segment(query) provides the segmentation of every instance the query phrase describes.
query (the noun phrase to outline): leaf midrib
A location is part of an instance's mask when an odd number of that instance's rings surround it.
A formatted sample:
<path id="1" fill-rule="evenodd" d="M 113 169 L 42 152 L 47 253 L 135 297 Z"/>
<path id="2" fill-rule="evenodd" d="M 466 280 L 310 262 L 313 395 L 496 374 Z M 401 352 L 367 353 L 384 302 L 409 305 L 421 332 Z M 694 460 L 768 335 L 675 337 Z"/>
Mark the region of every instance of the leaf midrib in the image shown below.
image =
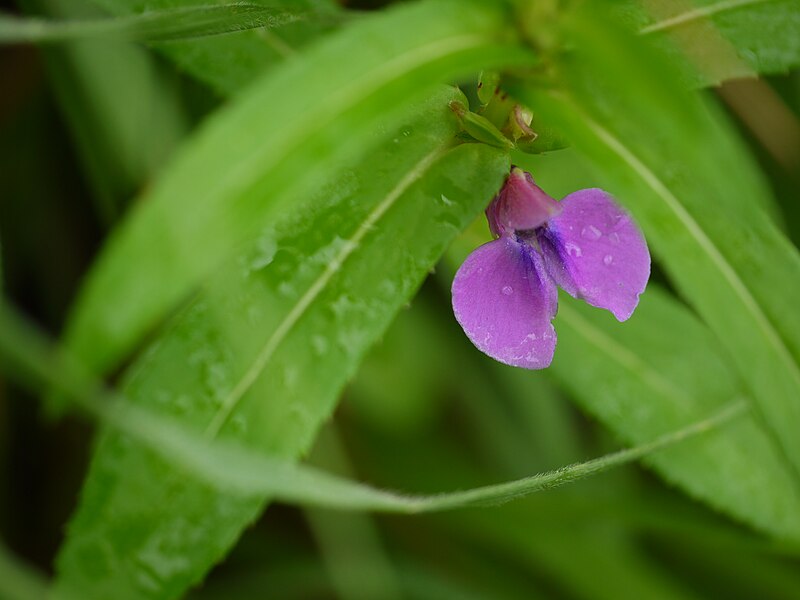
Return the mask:
<path id="1" fill-rule="evenodd" d="M 609 357 L 625 369 L 629 371 L 654 391 L 669 400 L 678 402 L 685 407 L 691 404 L 691 397 L 683 390 L 674 385 L 672 381 L 664 377 L 628 348 L 617 342 L 592 324 L 569 306 L 559 306 L 559 317 L 566 320 L 567 324 L 578 332 L 584 339 L 593 344 Z"/>
<path id="2" fill-rule="evenodd" d="M 375 207 L 360 224 L 352 236 L 345 241 L 338 252 L 292 308 L 264 344 L 252 364 L 221 403 L 220 407 L 213 416 L 205 432 L 208 437 L 216 437 L 249 389 L 257 380 L 273 355 L 282 342 L 350 256 L 358 249 L 365 236 L 374 228 L 377 223 L 411 186 L 422 178 L 432 165 L 452 147 L 452 139 L 447 139 L 415 164 L 398 182 Z"/>
<path id="3" fill-rule="evenodd" d="M 617 138 L 572 102 L 574 109 L 579 112 L 586 125 L 592 130 L 605 145 L 623 159 L 664 202 L 682 223 L 690 234 L 719 270 L 745 308 L 752 316 L 765 338 L 774 348 L 787 368 L 797 386 L 800 387 L 800 369 L 783 341 L 747 287 L 721 252 L 675 195 L 670 192 L 666 185 Z M 559 98 L 562 102 L 565 98 L 559 94 Z"/>
<path id="4" fill-rule="evenodd" d="M 645 35 L 681 26 L 681 25 L 723 12 L 740 8 L 751 5 L 762 4 L 775 0 L 724 0 L 716 4 L 699 7 L 687 11 L 651 24 L 640 29 L 639 34 Z"/>

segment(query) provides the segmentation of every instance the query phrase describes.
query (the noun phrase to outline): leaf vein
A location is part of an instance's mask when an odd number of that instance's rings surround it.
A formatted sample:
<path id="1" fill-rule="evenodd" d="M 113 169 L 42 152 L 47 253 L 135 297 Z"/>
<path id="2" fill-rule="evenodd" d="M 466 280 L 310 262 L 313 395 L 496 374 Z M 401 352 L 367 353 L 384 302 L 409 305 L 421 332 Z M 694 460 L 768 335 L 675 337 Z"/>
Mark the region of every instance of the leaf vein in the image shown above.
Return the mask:
<path id="1" fill-rule="evenodd" d="M 800 386 L 800 371 L 791 354 L 747 287 L 720 251 L 678 199 L 656 175 L 643 163 L 618 139 L 610 132 L 584 113 L 585 122 L 601 141 L 627 163 L 664 202 L 672 211 L 719 270 L 747 311 L 751 314 L 767 340 L 773 346 L 793 377 L 795 384 Z"/>
<path id="2" fill-rule="evenodd" d="M 663 20 L 649 25 L 643 28 L 638 32 L 642 35 L 645 35 L 684 25 L 684 24 L 730 10 L 734 10 L 740 8 L 750 5 L 761 4 L 774 1 L 775 0 L 725 0 L 719 3 L 696 8 Z"/>
<path id="3" fill-rule="evenodd" d="M 215 437 L 227 421 L 242 398 L 262 373 L 275 351 L 291 330 L 339 270 L 347 259 L 357 250 L 365 236 L 397 201 L 450 147 L 450 141 L 440 145 L 417 162 L 374 208 L 354 233 L 342 246 L 339 251 L 281 322 L 263 346 L 252 365 L 224 399 L 220 408 L 215 414 L 205 432 L 208 437 Z"/>

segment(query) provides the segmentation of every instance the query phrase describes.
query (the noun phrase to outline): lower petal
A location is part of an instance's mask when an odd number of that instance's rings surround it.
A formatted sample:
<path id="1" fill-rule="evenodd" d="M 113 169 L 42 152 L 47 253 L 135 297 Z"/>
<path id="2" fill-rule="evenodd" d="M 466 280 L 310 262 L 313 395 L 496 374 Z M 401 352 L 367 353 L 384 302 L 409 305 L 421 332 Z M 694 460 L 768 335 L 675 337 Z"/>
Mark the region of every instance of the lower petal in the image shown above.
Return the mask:
<path id="1" fill-rule="evenodd" d="M 584 189 L 569 195 L 561 202 L 562 212 L 550 220 L 543 234 L 542 249 L 547 259 L 548 271 L 556 282 L 571 295 L 583 299 L 591 305 L 609 310 L 620 322 L 628 319 L 637 305 L 639 296 L 645 289 L 650 273 L 650 256 L 644 237 L 628 213 L 601 189 Z"/>
<path id="2" fill-rule="evenodd" d="M 468 337 L 477 348 L 494 359 L 509 365 L 531 369 L 540 369 L 549 366 L 553 356 L 556 342 L 556 334 L 551 322 L 557 310 L 557 289 L 545 271 L 541 256 L 532 248 L 508 238 L 500 238 L 475 249 L 460 267 L 453 281 L 452 298 L 455 317 Z"/>

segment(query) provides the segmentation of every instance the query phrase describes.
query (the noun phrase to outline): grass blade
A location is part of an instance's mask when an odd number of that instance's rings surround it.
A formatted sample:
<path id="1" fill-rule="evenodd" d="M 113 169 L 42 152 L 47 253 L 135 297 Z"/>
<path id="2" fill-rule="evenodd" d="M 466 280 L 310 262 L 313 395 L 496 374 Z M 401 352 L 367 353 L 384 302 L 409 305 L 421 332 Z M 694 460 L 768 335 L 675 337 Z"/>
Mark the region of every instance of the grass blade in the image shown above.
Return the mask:
<path id="1" fill-rule="evenodd" d="M 0 544 L 0 594 L 4 598 L 10 600 L 45 600 L 48 596 L 48 585 L 43 576 L 15 558 L 1 542 Z"/>
<path id="2" fill-rule="evenodd" d="M 56 43 L 94 38 L 106 38 L 118 41 L 161 42 L 216 35 L 258 28 L 276 28 L 310 16 L 304 12 L 241 2 L 228 4 L 191 6 L 149 11 L 135 15 L 81 20 L 49 20 L 38 18 L 22 18 L 0 14 L 0 44 L 25 43 Z"/>
<path id="3" fill-rule="evenodd" d="M 266 456 L 227 442 L 210 441 L 167 418 L 129 404 L 120 397 L 98 390 L 98 384 L 74 360 L 63 357 L 28 328 L 5 305 L 0 308 L 0 348 L 6 368 L 14 367 L 16 377 L 39 389 L 44 384 L 55 387 L 73 399 L 79 407 L 100 421 L 140 442 L 183 471 L 219 490 L 247 498 L 265 496 L 289 503 L 345 510 L 376 511 L 412 514 L 481 506 L 494 506 L 576 481 L 637 460 L 696 436 L 708 433 L 740 417 L 747 412 L 747 402 L 735 401 L 705 419 L 636 447 L 526 478 L 462 491 L 423 496 L 415 496 L 377 489 L 283 459 Z"/>
<path id="4" fill-rule="evenodd" d="M 690 59 L 684 76 L 695 85 L 716 85 L 729 79 L 787 72 L 800 64 L 800 3 L 796 0 L 697 0 L 673 2 L 660 2 L 652 0 L 636 1 L 627 6 L 629 19 L 642 35 L 669 51 L 679 65 Z"/>

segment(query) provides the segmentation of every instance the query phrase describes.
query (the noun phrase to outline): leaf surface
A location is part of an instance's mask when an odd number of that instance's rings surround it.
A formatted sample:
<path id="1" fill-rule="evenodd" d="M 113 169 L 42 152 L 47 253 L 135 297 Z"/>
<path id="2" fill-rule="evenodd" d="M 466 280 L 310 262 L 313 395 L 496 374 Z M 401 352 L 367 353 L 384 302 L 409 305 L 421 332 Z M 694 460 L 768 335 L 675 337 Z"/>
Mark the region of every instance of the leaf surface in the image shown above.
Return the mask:
<path id="1" fill-rule="evenodd" d="M 627 7 L 630 21 L 645 36 L 665 48 L 672 50 L 677 64 L 683 63 L 678 54 L 685 54 L 691 64 L 685 75 L 695 85 L 716 85 L 726 80 L 739 77 L 783 73 L 800 65 L 800 0 L 636 0 Z"/>
<path id="2" fill-rule="evenodd" d="M 736 366 L 762 418 L 793 465 L 800 473 L 800 438 L 796 435 L 800 422 L 800 313 L 794 308 L 800 285 L 800 256 L 763 211 L 763 196 L 770 194 L 755 167 L 714 106 L 682 88 L 673 70 L 659 55 L 594 14 L 577 17 L 571 24 L 576 53 L 561 65 L 562 89 L 540 94 L 519 90 L 540 110 L 557 123 L 594 168 L 598 182 L 633 212 L 658 260 L 682 296 L 704 319 Z"/>
<path id="3" fill-rule="evenodd" d="M 632 318 L 621 324 L 607 313 L 561 293 L 555 324 L 559 342 L 549 372 L 586 412 L 594 416 L 629 444 L 637 444 L 707 417 L 746 394 L 743 384 L 715 337 L 684 307 L 651 282 Z M 800 540 L 800 491 L 790 466 L 758 419 L 751 414 L 742 417 L 717 432 L 672 448 L 645 459 L 668 481 L 684 488 L 689 494 L 776 537 Z M 457 240 L 447 254 L 448 266 L 455 268 L 482 238 L 474 229 Z M 559 187 L 544 169 L 538 183 L 548 187 Z"/>
<path id="4" fill-rule="evenodd" d="M 479 6 L 467 10 L 461 2 L 435 1 L 394 10 L 360 22 L 315 49 L 263 77 L 230 106 L 214 114 L 186 145 L 150 192 L 141 201 L 109 239 L 83 287 L 66 334 L 66 346 L 99 373 L 117 365 L 162 318 L 195 290 L 206 276 L 271 221 L 288 212 L 307 209 L 311 195 L 335 174 L 342 162 L 364 154 L 387 137 L 403 112 L 441 81 L 493 63 L 529 62 L 530 54 L 502 40 L 503 10 Z"/>
<path id="5" fill-rule="evenodd" d="M 553 368 L 554 375 L 584 409 L 606 424 L 628 443 L 635 443 L 712 413 L 744 393 L 739 380 L 712 336 L 690 313 L 653 285 L 643 299 L 634 317 L 621 326 L 602 313 L 570 298 L 563 297 L 557 325 L 560 347 Z M 693 440 L 645 459 L 668 481 L 680 485 L 693 496 L 774 536 L 800 540 L 800 494 L 791 470 L 776 445 L 751 414 L 730 424 L 715 435 Z"/>
<path id="6" fill-rule="evenodd" d="M 295 57 L 311 42 L 331 31 L 340 24 L 344 13 L 334 0 L 254 0 L 251 4 L 271 10 L 280 10 L 306 13 L 309 17 L 285 25 L 278 29 L 253 29 L 225 35 L 191 40 L 181 40 L 157 45 L 158 49 L 177 63 L 180 67 L 224 96 L 230 95 L 243 89 L 270 67 Z M 94 0 L 97 4 L 116 16 L 138 15 L 143 10 L 156 11 L 191 8 L 199 3 L 193 0 Z"/>
<path id="7" fill-rule="evenodd" d="M 253 251 L 230 262 L 128 372 L 122 391 L 135 402 L 175 418 L 208 437 L 234 440 L 271 456 L 294 459 L 308 449 L 321 422 L 330 415 L 342 386 L 353 374 L 367 348 L 382 334 L 399 308 L 408 301 L 453 236 L 482 209 L 500 185 L 508 169 L 508 156 L 484 146 L 471 144 L 452 147 L 458 124 L 446 104 L 461 95 L 449 90 L 435 95 L 415 117 L 408 117 L 391 142 L 356 168 L 343 169 L 335 183 L 317 191 L 308 210 L 264 229 Z M 123 435 L 106 431 L 97 447 L 78 512 L 70 524 L 68 537 L 58 559 L 61 590 L 83 593 L 86 598 L 166 598 L 180 595 L 228 551 L 244 527 L 259 515 L 267 500 L 264 496 L 229 496 L 199 481 Z"/>
<path id="8" fill-rule="evenodd" d="M 91 38 L 112 38 L 116 40 L 132 40 L 148 42 L 171 41 L 187 38 L 217 35 L 250 29 L 276 27 L 302 19 L 306 13 L 245 3 L 234 4 L 189 6 L 181 8 L 154 10 L 139 14 L 123 17 L 112 17 L 77 20 L 51 20 L 0 15 L 0 43 L 48 43 Z"/>

